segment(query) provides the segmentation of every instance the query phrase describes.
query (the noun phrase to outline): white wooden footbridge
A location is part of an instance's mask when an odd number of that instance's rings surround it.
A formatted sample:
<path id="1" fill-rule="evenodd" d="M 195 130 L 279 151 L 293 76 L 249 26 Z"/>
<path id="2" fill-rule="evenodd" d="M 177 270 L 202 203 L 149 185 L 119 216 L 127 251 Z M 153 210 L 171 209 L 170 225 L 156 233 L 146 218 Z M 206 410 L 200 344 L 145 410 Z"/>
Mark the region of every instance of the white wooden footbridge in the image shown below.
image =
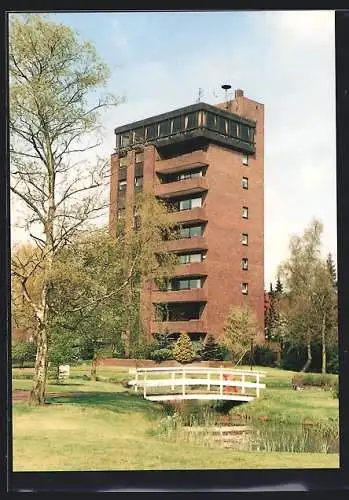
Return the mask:
<path id="1" fill-rule="evenodd" d="M 260 396 L 260 390 L 267 386 L 259 381 L 266 375 L 262 372 L 258 371 L 238 370 L 224 367 L 216 368 L 189 366 L 184 367 L 132 368 L 129 373 L 135 377 L 127 383 L 133 387 L 136 394 L 141 388 L 144 398 L 153 401 L 194 400 L 213 400 L 250 401 Z"/>

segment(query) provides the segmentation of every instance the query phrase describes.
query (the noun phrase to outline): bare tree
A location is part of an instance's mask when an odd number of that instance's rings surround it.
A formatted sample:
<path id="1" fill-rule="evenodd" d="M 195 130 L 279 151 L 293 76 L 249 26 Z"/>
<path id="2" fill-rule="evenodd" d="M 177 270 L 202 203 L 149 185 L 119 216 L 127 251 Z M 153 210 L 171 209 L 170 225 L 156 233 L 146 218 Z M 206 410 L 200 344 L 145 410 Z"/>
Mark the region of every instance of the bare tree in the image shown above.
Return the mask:
<path id="1" fill-rule="evenodd" d="M 100 111 L 109 106 L 118 104 L 119 100 L 110 95 L 102 96 L 94 103 L 92 92 L 104 86 L 109 76 L 108 68 L 99 58 L 90 42 L 81 43 L 70 28 L 39 15 L 13 15 L 10 24 L 9 52 L 10 92 L 10 133 L 11 191 L 28 211 L 24 226 L 37 248 L 30 263 L 24 262 L 17 256 L 12 260 L 12 274 L 20 282 L 21 293 L 32 309 L 35 317 L 37 350 L 31 400 L 35 404 L 44 404 L 48 359 L 48 341 L 50 318 L 53 313 L 50 302 L 50 293 L 52 289 L 52 273 L 57 255 L 79 230 L 86 228 L 87 223 L 100 216 L 106 205 L 103 193 L 107 192 L 107 162 L 97 158 L 90 164 L 86 155 L 100 144 L 96 138 L 100 130 Z M 39 268 L 42 275 L 42 284 L 39 297 L 34 297 L 27 286 L 31 277 Z"/>

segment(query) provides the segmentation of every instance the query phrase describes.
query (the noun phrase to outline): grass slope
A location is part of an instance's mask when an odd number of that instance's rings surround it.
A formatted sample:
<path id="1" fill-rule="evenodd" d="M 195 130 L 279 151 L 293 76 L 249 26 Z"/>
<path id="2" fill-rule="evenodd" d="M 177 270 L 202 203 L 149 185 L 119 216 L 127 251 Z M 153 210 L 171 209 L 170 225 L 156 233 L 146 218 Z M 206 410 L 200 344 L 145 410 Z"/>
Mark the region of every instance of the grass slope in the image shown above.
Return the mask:
<path id="1" fill-rule="evenodd" d="M 165 442 L 154 432 L 163 413 L 160 405 L 146 401 L 142 397 L 126 391 L 120 383 L 96 382 L 72 378 L 66 385 L 48 385 L 47 392 L 61 392 L 61 397 L 49 400 L 50 404 L 42 408 L 32 407 L 17 401 L 13 404 L 14 447 L 14 471 L 115 470 L 219 469 L 290 468 L 336 468 L 340 465 L 338 455 L 299 453 L 234 452 L 227 449 L 204 448 L 198 444 L 182 442 Z M 338 400 L 334 400 L 329 393 L 313 389 L 309 392 L 291 391 L 290 384 L 292 373 L 279 370 L 262 369 L 267 372 L 266 383 L 272 386 L 259 401 L 254 401 L 251 412 L 281 415 L 283 411 L 292 414 L 300 413 L 323 419 L 338 416 Z M 120 381 L 128 377 L 128 369 L 108 367 L 100 369 L 100 376 Z M 13 389 L 27 389 L 31 388 L 31 381 L 14 379 Z M 80 377 L 88 374 L 90 368 L 86 365 L 72 369 L 72 375 Z M 14 377 L 18 374 L 25 371 L 14 369 Z M 67 393 L 80 393 L 75 395 Z"/>

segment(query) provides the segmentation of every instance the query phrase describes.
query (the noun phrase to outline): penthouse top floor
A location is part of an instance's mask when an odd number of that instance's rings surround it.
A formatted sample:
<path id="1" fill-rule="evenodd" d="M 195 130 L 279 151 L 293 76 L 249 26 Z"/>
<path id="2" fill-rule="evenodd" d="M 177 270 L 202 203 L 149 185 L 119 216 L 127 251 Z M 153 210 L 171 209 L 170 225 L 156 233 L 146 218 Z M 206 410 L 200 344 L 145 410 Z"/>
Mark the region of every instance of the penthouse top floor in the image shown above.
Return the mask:
<path id="1" fill-rule="evenodd" d="M 174 110 L 115 128 L 116 142 L 115 153 L 122 154 L 131 149 L 137 149 L 153 143 L 161 153 L 170 154 L 181 145 L 196 142 L 200 147 L 207 143 L 212 142 L 232 149 L 251 154 L 255 153 L 255 134 L 256 122 L 212 105 L 202 102 Z"/>

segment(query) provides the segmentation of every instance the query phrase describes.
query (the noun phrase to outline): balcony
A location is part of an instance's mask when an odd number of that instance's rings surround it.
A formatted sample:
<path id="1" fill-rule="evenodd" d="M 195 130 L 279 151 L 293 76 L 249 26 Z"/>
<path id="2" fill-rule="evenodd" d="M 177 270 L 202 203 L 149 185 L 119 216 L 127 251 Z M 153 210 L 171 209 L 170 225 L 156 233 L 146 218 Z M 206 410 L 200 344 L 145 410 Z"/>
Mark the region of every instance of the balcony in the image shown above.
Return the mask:
<path id="1" fill-rule="evenodd" d="M 207 291 L 203 288 L 194 288 L 196 289 L 173 291 L 166 291 L 152 290 L 152 303 L 160 303 L 177 302 L 175 303 L 184 302 L 207 302 Z"/>
<path id="2" fill-rule="evenodd" d="M 155 186 L 155 195 L 164 198 L 168 198 L 179 195 L 184 196 L 203 192 L 208 190 L 208 183 L 206 177 L 192 177 L 194 178 L 174 182 L 159 184 Z"/>
<path id="3" fill-rule="evenodd" d="M 208 250 L 208 245 L 205 237 L 201 236 L 199 237 L 188 238 L 180 239 L 176 239 L 168 241 L 166 246 L 167 246 L 168 251 L 177 252 L 188 250 L 192 251 L 199 250 Z"/>
<path id="4" fill-rule="evenodd" d="M 197 207 L 191 209 L 179 211 L 174 211 L 169 214 L 170 221 L 174 223 L 198 223 L 205 222 L 208 220 L 206 211 L 206 207 Z"/>
<path id="5" fill-rule="evenodd" d="M 161 331 L 166 331 L 166 330 L 170 333 L 177 333 L 181 332 L 194 333 L 198 332 L 207 333 L 207 325 L 206 321 L 198 319 L 199 320 L 178 321 L 174 321 L 160 322 L 152 321 L 151 326 L 151 333 L 157 333 Z"/>
<path id="6" fill-rule="evenodd" d="M 202 150 L 198 150 L 191 153 L 178 156 L 174 158 L 163 160 L 158 160 L 155 165 L 155 171 L 160 174 L 180 173 L 181 171 L 189 170 L 200 167 L 204 167 L 208 165 L 207 158 L 207 153 Z"/>
<path id="7" fill-rule="evenodd" d="M 191 263 L 177 265 L 175 269 L 174 276 L 178 277 L 193 276 L 207 276 L 207 268 L 205 262 L 195 262 Z"/>

